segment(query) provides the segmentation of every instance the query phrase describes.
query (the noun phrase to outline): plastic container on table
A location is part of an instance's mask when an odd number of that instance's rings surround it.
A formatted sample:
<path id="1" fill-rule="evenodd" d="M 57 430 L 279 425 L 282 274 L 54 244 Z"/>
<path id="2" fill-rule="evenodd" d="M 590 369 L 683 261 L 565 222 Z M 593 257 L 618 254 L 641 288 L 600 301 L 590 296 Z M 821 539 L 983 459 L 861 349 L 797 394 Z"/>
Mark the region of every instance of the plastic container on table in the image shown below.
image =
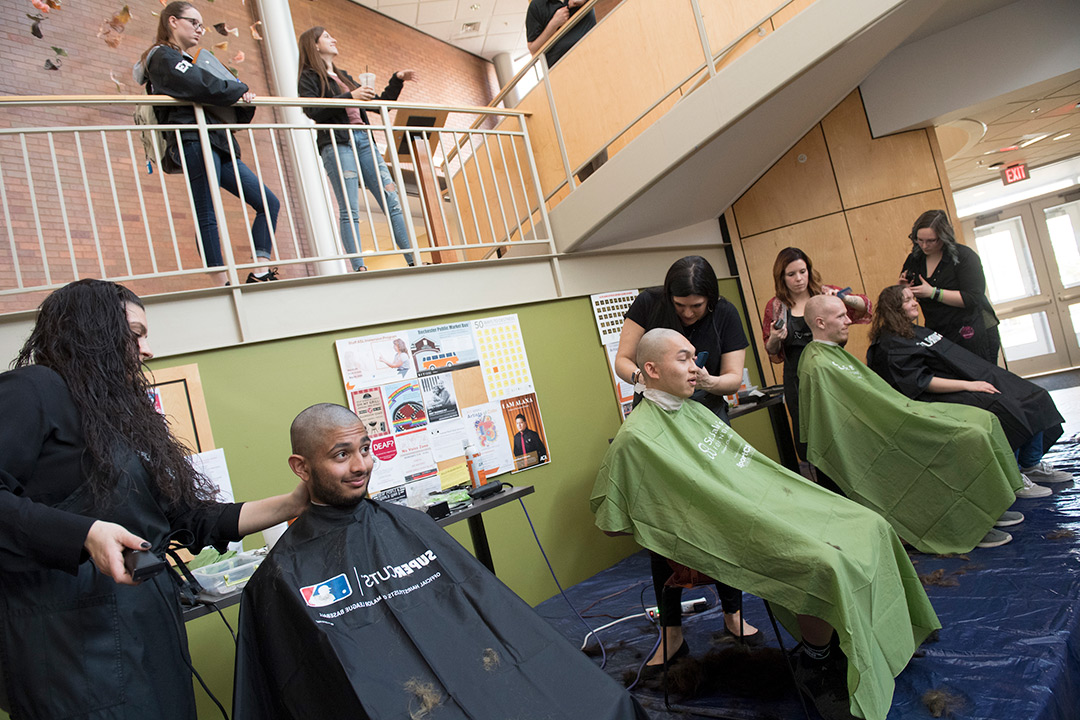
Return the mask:
<path id="1" fill-rule="evenodd" d="M 221 596 L 241 589 L 252 576 L 261 563 L 264 555 L 256 555 L 253 551 L 239 554 L 225 560 L 219 561 L 191 571 L 207 594 Z"/>

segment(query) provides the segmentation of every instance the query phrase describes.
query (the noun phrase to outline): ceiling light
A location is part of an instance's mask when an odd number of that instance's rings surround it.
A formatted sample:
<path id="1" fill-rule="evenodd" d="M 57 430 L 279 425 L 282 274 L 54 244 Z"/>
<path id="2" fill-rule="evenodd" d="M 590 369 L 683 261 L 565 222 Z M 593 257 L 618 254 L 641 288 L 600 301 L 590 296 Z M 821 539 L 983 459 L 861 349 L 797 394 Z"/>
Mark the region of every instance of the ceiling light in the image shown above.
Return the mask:
<path id="1" fill-rule="evenodd" d="M 473 22 L 465 23 L 462 24 L 461 29 L 461 34 L 469 34 L 481 32 L 480 31 L 481 24 L 478 20 Z"/>
<path id="2" fill-rule="evenodd" d="M 481 5 L 478 3 L 472 3 L 474 4 L 470 5 L 470 10 L 475 11 L 477 11 L 481 9 Z"/>
<path id="3" fill-rule="evenodd" d="M 1019 148 L 1025 148 L 1049 136 L 1049 133 L 1045 133 L 1047 134 L 1038 135 L 1027 140 L 1019 144 Z"/>
<path id="4" fill-rule="evenodd" d="M 1039 112 L 1042 109 L 1037 107 L 1029 111 L 1031 114 L 1035 114 Z"/>
<path id="5" fill-rule="evenodd" d="M 1071 132 L 1067 132 L 1053 138 L 1053 141 L 1055 141 L 1063 139 L 1068 137 L 1072 135 L 1072 133 Z"/>

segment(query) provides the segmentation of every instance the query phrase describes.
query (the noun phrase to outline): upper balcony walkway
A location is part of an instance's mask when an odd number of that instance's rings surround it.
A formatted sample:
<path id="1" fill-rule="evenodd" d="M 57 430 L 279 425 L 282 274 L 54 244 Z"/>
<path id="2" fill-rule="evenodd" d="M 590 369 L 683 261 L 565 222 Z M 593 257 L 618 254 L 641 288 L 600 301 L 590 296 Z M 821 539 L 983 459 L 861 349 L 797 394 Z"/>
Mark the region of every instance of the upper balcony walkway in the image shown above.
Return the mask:
<path id="1" fill-rule="evenodd" d="M 135 103 L 176 103 L 164 97 L 0 97 L 0 234 L 0 351 L 10 358 L 25 336 L 36 304 L 51 290 L 79 276 L 98 276 L 123 282 L 150 299 L 160 355 L 595 292 L 655 282 L 657 263 L 719 240 L 719 232 L 695 230 L 714 220 L 785 151 L 945 2 L 935 0 L 624 0 L 549 72 L 541 53 L 488 108 L 445 107 L 263 97 L 255 123 L 234 126 L 245 162 L 281 202 L 270 265 L 278 267 L 284 282 L 243 285 L 254 252 L 251 209 L 210 182 L 225 266 L 206 267 L 187 175 L 148 174 L 138 126 L 130 120 Z M 346 237 L 315 144 L 315 130 L 298 108 L 316 105 L 363 105 L 373 120 L 369 129 L 401 194 L 410 247 L 396 248 L 390 223 L 362 186 L 358 248 Z M 512 107 L 500 107 L 530 75 L 540 81 Z M 616 245 L 661 235 L 658 242 L 619 252 Z M 364 258 L 370 272 L 349 273 L 353 258 Z M 199 138 L 209 141 L 200 109 Z M 155 130 L 176 134 L 181 126 L 155 126 Z M 416 267 L 405 266 L 410 253 L 420 260 Z"/>

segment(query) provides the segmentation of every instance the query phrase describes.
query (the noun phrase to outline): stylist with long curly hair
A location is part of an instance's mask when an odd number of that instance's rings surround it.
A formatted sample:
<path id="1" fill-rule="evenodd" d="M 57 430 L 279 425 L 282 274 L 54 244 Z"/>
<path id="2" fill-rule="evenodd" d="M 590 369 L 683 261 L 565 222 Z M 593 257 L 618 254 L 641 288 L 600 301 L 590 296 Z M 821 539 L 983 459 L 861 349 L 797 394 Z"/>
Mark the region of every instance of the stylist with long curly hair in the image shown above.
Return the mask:
<path id="1" fill-rule="evenodd" d="M 204 545 L 220 546 L 300 514 L 309 500 L 303 482 L 291 493 L 244 504 L 217 504 L 214 489 L 187 461 L 188 450 L 170 433 L 165 417 L 155 410 L 141 363 L 150 358 L 147 317 L 140 299 L 120 284 L 82 279 L 52 293 L 41 305 L 34 329 L 8 372 L 0 374 L 0 524 L 0 706 L 17 718 L 108 718 L 112 720 L 194 720 L 196 713 L 188 651 L 175 584 L 165 572 L 137 584 L 124 567 L 124 550 L 146 550 L 161 556 L 173 534 L 183 530 L 195 552 Z"/>

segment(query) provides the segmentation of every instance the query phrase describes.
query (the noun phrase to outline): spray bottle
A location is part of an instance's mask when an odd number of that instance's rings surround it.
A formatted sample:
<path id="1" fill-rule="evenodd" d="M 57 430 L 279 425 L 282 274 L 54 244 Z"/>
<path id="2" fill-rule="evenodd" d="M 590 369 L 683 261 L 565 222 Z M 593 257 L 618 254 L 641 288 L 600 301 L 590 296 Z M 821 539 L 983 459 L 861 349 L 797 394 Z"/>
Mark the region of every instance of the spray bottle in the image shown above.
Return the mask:
<path id="1" fill-rule="evenodd" d="M 463 440 L 463 447 L 467 466 L 473 488 L 480 487 L 486 483 L 486 476 L 481 455 L 471 440 L 467 438 Z"/>

